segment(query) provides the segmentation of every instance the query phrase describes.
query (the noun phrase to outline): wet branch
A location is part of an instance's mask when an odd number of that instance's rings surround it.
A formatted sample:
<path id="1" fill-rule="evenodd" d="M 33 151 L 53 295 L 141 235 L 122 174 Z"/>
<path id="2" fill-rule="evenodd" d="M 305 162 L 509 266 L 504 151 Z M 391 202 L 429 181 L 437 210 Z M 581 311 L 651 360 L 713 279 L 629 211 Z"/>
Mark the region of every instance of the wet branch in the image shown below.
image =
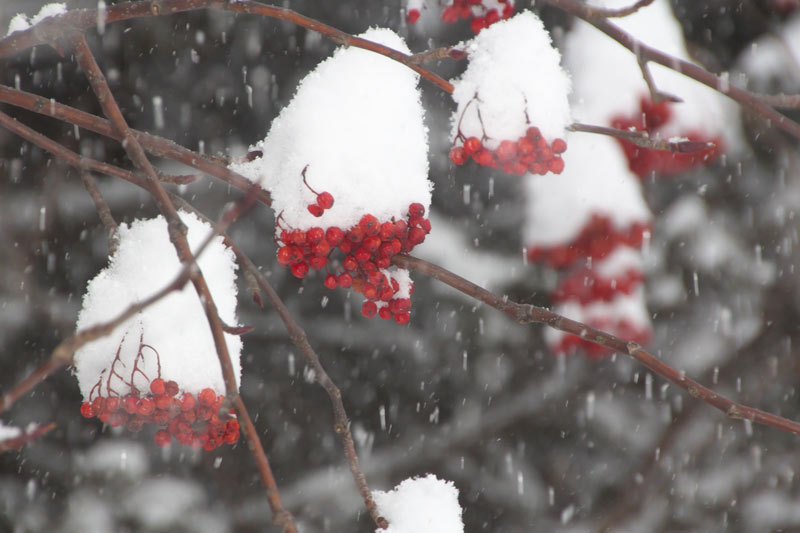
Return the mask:
<path id="1" fill-rule="evenodd" d="M 579 123 L 573 123 L 566 129 L 573 131 L 600 134 L 622 139 L 626 140 L 634 144 L 645 148 L 671 152 L 676 153 L 692 153 L 705 150 L 714 146 L 713 142 L 706 142 L 686 140 L 679 140 L 673 141 L 651 137 L 648 132 L 644 131 L 627 130 Z"/>
<path id="2" fill-rule="evenodd" d="M 101 221 L 106 229 L 107 234 L 109 255 L 113 255 L 117 249 L 118 241 L 118 226 L 111 213 L 110 209 L 99 190 L 95 179 L 87 169 L 81 169 L 79 173 L 86 189 L 95 204 L 95 208 Z"/>

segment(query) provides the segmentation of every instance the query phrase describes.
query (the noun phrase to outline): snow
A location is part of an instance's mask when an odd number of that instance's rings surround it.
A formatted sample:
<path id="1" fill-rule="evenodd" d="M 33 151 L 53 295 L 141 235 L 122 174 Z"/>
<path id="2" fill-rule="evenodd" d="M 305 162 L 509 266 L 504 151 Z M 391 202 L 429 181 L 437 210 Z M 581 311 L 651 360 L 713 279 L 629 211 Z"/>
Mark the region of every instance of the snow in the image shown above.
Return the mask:
<path id="1" fill-rule="evenodd" d="M 618 115 L 633 117 L 639 113 L 639 97 L 650 95 L 635 55 L 607 36 L 583 21 L 576 21 L 575 26 L 567 35 L 564 42 L 565 68 L 575 76 L 573 80 L 574 100 L 574 115 L 579 122 L 607 125 Z M 738 144 L 736 130 L 730 117 L 736 117 L 738 112 L 729 100 L 712 89 L 663 66 L 651 63 L 649 67 L 657 88 L 661 91 L 681 98 L 683 102 L 673 106 L 674 118 L 658 132 L 665 138 L 684 135 L 689 131 L 698 131 L 706 137 L 722 136 L 729 146 Z M 684 41 L 680 25 L 672 13 L 668 0 L 656 0 L 651 4 L 626 17 L 613 19 L 613 23 L 646 44 L 683 60 L 690 60 Z M 610 8 L 628 7 L 631 0 L 592 0 L 593 5 Z"/>
<path id="2" fill-rule="evenodd" d="M 158 365 L 162 379 L 176 381 L 184 392 L 196 394 L 206 387 L 211 388 L 218 394 L 224 394 L 225 389 L 217 354 L 201 303 L 192 285 L 188 283 L 181 291 L 173 292 L 116 328 L 112 334 L 87 344 L 77 351 L 74 358 L 75 372 L 85 400 L 96 396 L 99 391 L 91 391 L 101 380 L 100 394 L 128 394 L 137 352 L 143 354 L 137 365 L 145 376 L 137 372 L 132 381 L 139 390 L 148 390 L 148 382 L 158 376 Z M 172 282 L 182 268 L 168 236 L 166 220 L 162 217 L 148 220 L 139 220 L 119 227 L 119 245 L 108 266 L 89 282 L 77 324 L 79 331 L 115 317 L 132 304 L 150 296 Z M 236 315 L 235 261 L 233 253 L 223 245 L 221 237 L 216 237 L 199 258 L 198 265 L 205 277 L 221 318 L 227 325 L 238 326 Z M 212 229 L 192 214 L 181 213 L 181 218 L 188 228 L 187 238 L 192 250 L 196 250 Z M 238 384 L 240 372 L 241 339 L 237 336 L 224 334 Z M 113 360 L 118 352 L 120 359 L 114 370 L 123 376 L 109 380 Z M 140 341 L 145 347 L 140 350 Z"/>
<path id="3" fill-rule="evenodd" d="M 205 495 L 200 487 L 195 483 L 171 477 L 152 479 L 144 482 L 135 487 L 121 501 L 124 511 L 138 523 L 148 530 L 172 530 L 174 525 L 183 520 L 185 516 L 200 511 L 206 505 Z"/>
<path id="4" fill-rule="evenodd" d="M 26 15 L 21 13 L 16 15 L 11 19 L 8 30 L 7 36 L 17 31 L 23 31 L 45 19 L 46 18 L 66 13 L 67 8 L 65 3 L 50 3 L 43 6 L 38 13 L 29 19 Z"/>
<path id="5" fill-rule="evenodd" d="M 401 64 L 378 54 L 357 48 L 340 48 L 302 81 L 293 99 L 273 122 L 267 137 L 250 149 L 263 151 L 263 156 L 252 161 L 234 164 L 230 167 L 269 190 L 273 197 L 273 209 L 284 227 L 305 230 L 313 226 L 350 228 L 365 214 L 370 213 L 382 221 L 406 218 L 409 204 L 419 202 L 429 211 L 432 186 L 428 180 L 427 133 L 418 87 L 418 75 Z M 374 28 L 359 36 L 405 53 L 410 51 L 401 38 L 388 29 Z M 313 190 L 332 193 L 335 203 L 320 217 L 314 217 L 306 208 L 317 200 Z M 303 182 L 304 168 L 308 187 Z"/>
<path id="6" fill-rule="evenodd" d="M 453 98 L 458 107 L 453 117 L 451 137 L 455 138 L 461 131 L 465 136 L 488 137 L 483 143 L 490 149 L 496 149 L 501 140 L 516 140 L 524 136 L 528 126 L 537 126 L 548 141 L 564 135 L 565 128 L 571 121 L 569 104 L 570 80 L 560 65 L 560 53 L 552 46 L 550 37 L 539 18 L 531 12 L 523 12 L 507 20 L 498 22 L 480 32 L 475 38 L 462 46 L 468 54 L 469 64 L 462 76 L 453 82 L 454 87 Z"/>
<path id="7" fill-rule="evenodd" d="M 595 213 L 607 216 L 618 230 L 624 230 L 636 223 L 648 223 L 652 216 L 643 198 L 639 181 L 630 171 L 622 151 L 613 139 L 601 136 L 581 133 L 572 133 L 566 138 L 569 148 L 563 155 L 566 170 L 559 176 L 526 176 L 523 182 L 527 194 L 526 221 L 523 227 L 523 242 L 528 246 L 550 246 L 572 242 Z"/>
<path id="8" fill-rule="evenodd" d="M 389 523 L 389 529 L 378 529 L 375 533 L 461 533 L 465 530 L 461 518 L 462 510 L 458 502 L 458 491 L 452 482 L 438 479 L 434 474 L 428 474 L 427 476 L 404 480 L 390 492 L 372 491 L 379 512 Z"/>
<path id="9" fill-rule="evenodd" d="M 114 439 L 99 442 L 77 458 L 77 465 L 82 472 L 105 478 L 120 478 L 130 481 L 140 479 L 148 473 L 149 467 L 147 453 L 141 444 L 131 441 Z"/>
<path id="10" fill-rule="evenodd" d="M 800 55 L 800 14 L 797 14 L 787 21 L 780 30 L 763 35 L 741 54 L 737 61 L 738 67 L 747 74 L 748 78 L 757 82 L 762 87 L 773 81 L 773 79 L 788 78 L 795 86 L 800 85 L 800 73 L 797 68 Z"/>
<path id="11" fill-rule="evenodd" d="M 0 420 L 0 442 L 20 437 L 23 433 L 21 429 L 17 427 L 7 425 Z"/>
<path id="12" fill-rule="evenodd" d="M 611 278 L 624 273 L 630 270 L 642 271 L 644 261 L 640 251 L 628 246 L 617 246 L 611 254 L 595 264 L 594 269 L 599 277 Z"/>

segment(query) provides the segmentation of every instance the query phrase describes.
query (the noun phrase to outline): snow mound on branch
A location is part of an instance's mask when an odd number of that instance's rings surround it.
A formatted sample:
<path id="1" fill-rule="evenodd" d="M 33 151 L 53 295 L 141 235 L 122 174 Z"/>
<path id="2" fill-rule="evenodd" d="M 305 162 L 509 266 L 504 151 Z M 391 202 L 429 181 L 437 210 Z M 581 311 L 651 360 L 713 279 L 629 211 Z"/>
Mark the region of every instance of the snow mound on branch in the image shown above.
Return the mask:
<path id="1" fill-rule="evenodd" d="M 380 220 L 405 219 L 410 203 L 419 202 L 429 211 L 432 184 L 428 181 L 427 134 L 418 87 L 418 75 L 406 66 L 379 54 L 351 47 L 338 49 L 331 58 L 324 61 L 301 82 L 293 99 L 273 122 L 267 137 L 250 149 L 263 152 L 263 156 L 252 161 L 230 165 L 232 169 L 260 184 L 272 194 L 275 213 L 279 215 L 284 226 L 304 230 L 314 226 L 348 228 L 356 224 L 368 212 Z M 373 28 L 359 36 L 407 54 L 409 50 L 402 39 L 389 29 Z M 314 217 L 306 208 L 317 200 L 312 190 L 332 193 L 335 203 L 320 217 Z M 302 182 L 304 168 L 309 188 Z"/>
<path id="2" fill-rule="evenodd" d="M 609 218 L 617 229 L 624 230 L 637 223 L 648 223 L 652 216 L 643 198 L 639 181 L 630 171 L 626 160 L 613 139 L 597 135 L 575 133 L 569 135 L 567 139 L 570 149 L 564 153 L 565 169 L 561 176 L 529 176 L 523 181 L 528 199 L 526 206 L 526 222 L 523 228 L 523 241 L 526 246 L 551 246 L 573 242 L 594 214 L 601 214 Z"/>
<path id="3" fill-rule="evenodd" d="M 574 75 L 573 84 L 574 115 L 578 121 L 607 125 L 620 115 L 635 116 L 640 115 L 639 98 L 650 96 L 635 54 L 587 23 L 578 20 L 564 40 L 565 68 Z M 698 131 L 709 136 L 721 135 L 729 146 L 735 145 L 737 137 L 730 118 L 737 116 L 734 104 L 713 89 L 668 68 L 654 63 L 648 63 L 649 67 L 658 90 L 681 98 L 683 102 L 674 104 L 674 118 L 659 132 L 662 137 L 683 136 L 689 131 Z M 651 5 L 642 8 L 632 15 L 613 19 L 613 23 L 644 43 L 677 58 L 690 61 L 680 24 L 673 14 L 668 0 L 655 0 Z M 631 0 L 592 0 L 591 4 L 599 7 L 614 8 L 629 7 Z"/>
<path id="4" fill-rule="evenodd" d="M 76 352 L 74 359 L 75 371 L 84 400 L 90 401 L 90 397 L 128 394 L 136 355 L 143 354 L 137 364 L 141 372 L 133 376 L 132 382 L 140 390 L 149 391 L 149 380 L 159 377 L 177 382 L 182 391 L 197 394 L 204 388 L 211 388 L 218 394 L 224 394 L 225 388 L 216 349 L 203 307 L 191 283 L 187 283 L 181 291 L 174 291 L 119 326 L 109 335 L 86 344 Z M 131 225 L 120 224 L 118 249 L 109 260 L 109 266 L 89 282 L 77 324 L 78 331 L 112 319 L 129 307 L 161 290 L 176 278 L 182 268 L 169 238 L 166 220 L 160 216 L 150 220 L 136 220 Z M 222 237 L 215 237 L 196 262 L 207 282 L 221 319 L 230 326 L 238 325 L 236 313 L 236 266 L 233 252 L 224 245 Z M 181 219 L 188 228 L 187 239 L 192 250 L 196 251 L 212 230 L 210 226 L 192 214 L 181 212 Z M 224 334 L 238 384 L 241 369 L 240 364 L 241 340 L 238 336 Z M 109 379 L 113 362 L 119 352 L 119 363 L 114 367 L 121 376 Z M 92 393 L 99 381 L 101 386 Z"/>
<path id="5" fill-rule="evenodd" d="M 389 523 L 389 529 L 378 529 L 375 533 L 463 533 L 462 510 L 458 502 L 458 491 L 452 482 L 438 479 L 435 475 L 429 474 L 425 477 L 406 479 L 391 491 L 374 491 L 373 495 L 379 512 Z"/>
<path id="6" fill-rule="evenodd" d="M 565 127 L 571 122 L 569 105 L 570 79 L 560 66 L 560 54 L 552 45 L 550 37 L 540 19 L 532 12 L 523 12 L 505 21 L 501 21 L 482 31 L 464 47 L 469 57 L 469 65 L 461 77 L 453 82 L 454 87 L 453 98 L 458 107 L 453 117 L 451 137 L 455 139 L 459 133 L 480 138 L 485 134 L 488 138 L 484 143 L 491 149 L 496 149 L 502 139 L 515 140 L 525 136 L 527 126 L 537 126 L 548 141 L 564 136 Z"/>
<path id="7" fill-rule="evenodd" d="M 36 24 L 46 18 L 66 13 L 67 8 L 65 3 L 51 3 L 43 6 L 38 13 L 29 19 L 26 15 L 21 13 L 16 15 L 11 19 L 8 30 L 7 36 L 17 31 L 23 31 Z"/>

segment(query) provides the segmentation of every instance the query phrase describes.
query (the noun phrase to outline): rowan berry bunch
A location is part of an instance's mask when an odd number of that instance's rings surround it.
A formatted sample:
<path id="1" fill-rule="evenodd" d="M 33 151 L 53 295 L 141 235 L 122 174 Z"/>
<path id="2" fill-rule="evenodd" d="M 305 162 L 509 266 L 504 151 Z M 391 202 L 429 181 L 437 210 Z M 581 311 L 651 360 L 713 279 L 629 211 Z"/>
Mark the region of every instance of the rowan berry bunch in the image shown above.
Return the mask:
<path id="1" fill-rule="evenodd" d="M 620 246 L 627 246 L 633 248 L 641 247 L 645 235 L 650 229 L 648 224 L 634 222 L 624 229 L 618 229 L 607 215 L 594 214 L 573 241 L 553 246 L 538 246 L 532 247 L 527 250 L 528 261 L 535 262 L 539 261 L 546 262 L 551 268 L 565 268 L 573 265 L 576 261 L 587 258 L 594 260 L 603 259 Z"/>
<path id="2" fill-rule="evenodd" d="M 704 137 L 700 131 L 691 130 L 686 132 L 682 132 L 681 136 L 693 141 L 704 142 L 710 141 L 708 147 L 699 151 L 688 153 L 677 153 L 640 147 L 624 139 L 618 140 L 628 160 L 630 170 L 642 178 L 650 175 L 654 172 L 663 175 L 673 175 L 683 173 L 697 166 L 711 163 L 723 152 L 723 141 L 718 136 L 710 139 Z M 673 121 L 672 103 L 665 101 L 654 103 L 649 97 L 643 96 L 640 100 L 639 111 L 631 116 L 619 115 L 612 120 L 612 127 L 622 129 L 646 132 L 655 137 L 661 135 L 665 127 L 671 125 Z"/>
<path id="3" fill-rule="evenodd" d="M 560 155 L 567 149 L 566 142 L 560 138 L 556 138 L 549 144 L 536 127 L 528 127 L 525 135 L 516 141 L 506 140 L 501 141 L 496 149 L 491 149 L 475 136 L 465 137 L 460 131 L 456 138 L 457 145 L 450 150 L 449 156 L 452 162 L 457 165 L 462 165 L 471 159 L 480 165 L 502 170 L 507 173 L 521 176 L 529 172 L 533 174 L 543 175 L 549 172 L 560 175 L 564 168 L 564 162 Z"/>
<path id="4" fill-rule="evenodd" d="M 609 277 L 602 274 L 597 269 L 589 268 L 583 268 L 570 273 L 561 280 L 556 288 L 550 295 L 553 302 L 558 303 L 569 301 L 575 301 L 582 305 L 586 305 L 592 302 L 602 301 L 606 302 L 610 301 L 620 294 L 630 294 L 644 282 L 644 274 L 638 268 L 629 268 L 619 273 Z"/>
<path id="5" fill-rule="evenodd" d="M 173 438 L 180 443 L 196 448 L 202 447 L 206 450 L 213 450 L 225 443 L 234 444 L 239 440 L 239 425 L 233 413 L 219 413 L 225 396 L 218 395 L 210 388 L 203 389 L 196 397 L 188 392 L 181 393 L 179 386 L 175 381 L 156 378 L 149 384 L 150 394 L 142 394 L 134 387 L 124 396 L 112 395 L 105 397 L 98 395 L 82 403 L 80 410 L 82 415 L 87 418 L 97 417 L 101 421 L 115 427 L 123 426 L 130 431 L 135 432 L 141 431 L 144 425 L 151 423 L 166 429 L 159 429 L 154 436 L 155 442 L 162 447 L 170 444 Z"/>
<path id="6" fill-rule="evenodd" d="M 444 22 L 450 24 L 457 23 L 460 19 L 470 20 L 470 27 L 475 34 L 501 20 L 510 18 L 514 10 L 514 0 L 452 0 L 443 11 L 441 17 Z M 406 17 L 407 23 L 412 24 L 417 22 L 421 14 L 422 2 L 409 2 Z"/>
<path id="7" fill-rule="evenodd" d="M 305 231 L 298 229 L 281 228 L 279 235 L 278 263 L 290 267 L 292 274 L 302 279 L 312 270 L 328 270 L 324 283 L 327 288 L 350 288 L 367 298 L 362 307 L 363 316 L 372 317 L 377 314 L 384 319 L 393 319 L 400 324 L 407 324 L 410 318 L 411 296 L 413 286 L 407 277 L 388 270 L 395 255 L 409 252 L 417 245 L 423 242 L 431 229 L 430 221 L 425 216 L 425 207 L 419 203 L 411 203 L 408 208 L 407 219 L 382 221 L 370 214 L 363 215 L 358 223 L 346 230 L 335 226 L 325 228 L 313 227 Z M 344 258 L 332 260 L 334 250 L 339 250 Z"/>

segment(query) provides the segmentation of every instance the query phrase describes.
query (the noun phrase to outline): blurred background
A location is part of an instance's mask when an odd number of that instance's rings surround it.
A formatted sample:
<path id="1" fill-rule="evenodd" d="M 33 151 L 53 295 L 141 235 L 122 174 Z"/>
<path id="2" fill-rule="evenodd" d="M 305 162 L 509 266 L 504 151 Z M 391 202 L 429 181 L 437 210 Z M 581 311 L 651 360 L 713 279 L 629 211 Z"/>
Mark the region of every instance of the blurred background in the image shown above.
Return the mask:
<path id="1" fill-rule="evenodd" d="M 800 530 L 798 437 L 727 419 L 621 355 L 593 361 L 579 354 L 556 358 L 548 352 L 540 326 L 521 326 L 442 285 L 417 275 L 411 323 L 405 327 L 359 316 L 360 296 L 325 289 L 319 274 L 300 281 L 276 264 L 272 212 L 260 207 L 238 222 L 229 234 L 263 270 L 307 332 L 330 375 L 342 390 L 364 470 L 372 489 L 388 490 L 405 478 L 430 472 L 453 481 L 460 491 L 466 531 L 713 531 Z M 739 109 L 729 119 L 744 131 L 737 155 L 668 179 L 644 178 L 644 195 L 654 215 L 645 284 L 653 326 L 651 351 L 688 374 L 743 403 L 799 420 L 797 353 L 800 317 L 798 222 L 800 179 L 797 141 Z M 271 531 L 269 508 L 252 459 L 243 443 L 209 452 L 154 446 L 151 432 L 122 433 L 81 417 L 78 384 L 69 371 L 60 371 L 1 416 L 5 425 L 56 422 L 56 430 L 19 451 L 0 454 L 0 531 Z M 267 133 L 271 119 L 288 103 L 300 79 L 333 51 L 333 44 L 291 23 L 210 10 L 112 24 L 87 36 L 130 125 L 206 153 L 238 156 Z M 72 333 L 87 281 L 108 263 L 106 234 L 75 170 L 0 128 L 0 390 L 6 390 L 44 361 L 59 341 Z M 241 285 L 240 323 L 256 328 L 244 338 L 242 391 L 274 470 L 282 498 L 303 531 L 372 531 L 332 426 L 330 403 L 323 390 L 312 382 L 275 312 L 254 305 Z M 518 301 L 548 306 L 555 273 L 522 261 L 524 206 L 521 178 L 471 166 L 455 168 L 448 159 L 451 98 L 422 81 L 430 138 L 430 178 L 435 184 L 431 235 L 417 254 Z M 787 38 L 798 25 L 797 2 L 772 0 L 671 2 L 695 60 L 757 92 L 800 93 L 800 46 Z M 407 27 L 401 2 L 289 2 L 291 9 L 356 35 L 374 24 L 394 28 L 415 52 L 471 38 L 468 22 L 445 26 L 435 15 Z M 0 82 L 97 114 L 102 112 L 73 60 L 43 46 L 0 60 Z M 119 144 L 39 115 L 0 104 L 2 110 L 79 153 L 131 168 Z M 118 222 L 156 215 L 156 209 L 144 191 L 112 178 L 97 178 Z M 239 192 L 209 177 L 179 190 L 211 219 Z M 0 4 L 0 35 L 17 12 L 34 15 L 44 2 L 7 0 Z M 535 7 L 558 43 L 574 22 L 555 9 Z M 445 60 L 430 66 L 445 79 L 458 75 L 464 64 Z M 68 7 L 97 7 L 96 1 L 74 1 Z M 185 172 L 168 162 L 158 162 L 162 171 Z"/>

